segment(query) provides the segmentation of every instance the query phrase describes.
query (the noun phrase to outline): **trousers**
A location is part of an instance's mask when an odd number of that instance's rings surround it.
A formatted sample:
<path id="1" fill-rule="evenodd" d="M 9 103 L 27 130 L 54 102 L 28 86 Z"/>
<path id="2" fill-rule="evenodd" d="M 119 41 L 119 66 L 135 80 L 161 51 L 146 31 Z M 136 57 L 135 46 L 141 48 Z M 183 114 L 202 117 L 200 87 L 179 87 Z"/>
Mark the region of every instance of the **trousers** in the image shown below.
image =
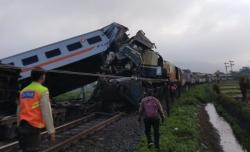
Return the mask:
<path id="1" fill-rule="evenodd" d="M 26 121 L 22 120 L 20 123 L 20 124 L 17 129 L 18 137 L 20 148 L 21 148 L 23 152 L 38 152 L 40 143 L 40 135 L 41 129 L 37 128 L 36 128 L 32 126 Z"/>
<path id="2" fill-rule="evenodd" d="M 145 133 L 148 143 L 148 144 L 152 142 L 151 133 L 151 128 L 153 128 L 154 138 L 154 144 L 156 148 L 159 148 L 159 139 L 160 135 L 159 131 L 160 123 L 160 119 L 158 118 L 153 119 L 151 118 L 145 118 L 144 121 L 145 129 Z"/>

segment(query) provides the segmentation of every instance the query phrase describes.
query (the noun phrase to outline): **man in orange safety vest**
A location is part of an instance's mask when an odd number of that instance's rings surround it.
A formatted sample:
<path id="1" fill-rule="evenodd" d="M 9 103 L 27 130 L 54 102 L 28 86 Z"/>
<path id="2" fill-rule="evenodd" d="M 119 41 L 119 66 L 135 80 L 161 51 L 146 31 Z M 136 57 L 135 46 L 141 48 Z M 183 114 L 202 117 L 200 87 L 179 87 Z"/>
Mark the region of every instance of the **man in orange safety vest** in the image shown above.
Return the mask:
<path id="1" fill-rule="evenodd" d="M 41 68 L 38 67 L 33 69 L 31 73 L 32 83 L 28 85 L 28 86 L 21 90 L 18 103 L 17 113 L 18 121 L 17 119 L 18 129 L 18 136 L 19 142 L 21 149 L 25 152 L 34 152 L 38 151 L 40 140 L 40 130 L 46 127 L 53 143 L 55 142 L 55 132 L 50 101 L 48 88 L 42 85 L 45 80 L 45 71 Z"/>

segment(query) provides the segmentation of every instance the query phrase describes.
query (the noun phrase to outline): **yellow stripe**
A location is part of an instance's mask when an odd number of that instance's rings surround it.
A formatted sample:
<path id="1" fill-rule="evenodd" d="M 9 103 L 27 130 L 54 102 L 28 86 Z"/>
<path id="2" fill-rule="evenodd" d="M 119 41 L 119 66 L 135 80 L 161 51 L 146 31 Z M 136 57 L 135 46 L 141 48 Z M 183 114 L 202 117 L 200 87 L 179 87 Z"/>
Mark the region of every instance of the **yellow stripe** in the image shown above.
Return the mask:
<path id="1" fill-rule="evenodd" d="M 32 109 L 38 108 L 40 105 L 38 101 L 36 103 L 35 101 L 32 105 Z"/>

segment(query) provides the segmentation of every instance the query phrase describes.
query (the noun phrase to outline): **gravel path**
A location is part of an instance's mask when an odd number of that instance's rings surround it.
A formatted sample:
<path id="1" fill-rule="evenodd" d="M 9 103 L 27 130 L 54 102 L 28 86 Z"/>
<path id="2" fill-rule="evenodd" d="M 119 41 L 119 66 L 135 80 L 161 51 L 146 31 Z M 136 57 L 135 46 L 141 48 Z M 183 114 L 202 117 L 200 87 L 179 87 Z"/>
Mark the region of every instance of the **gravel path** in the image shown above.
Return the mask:
<path id="1" fill-rule="evenodd" d="M 134 114 L 129 114 L 131 115 L 127 115 L 117 122 L 109 126 L 103 130 L 88 138 L 76 144 L 66 151 L 75 152 L 80 152 L 84 151 L 89 152 L 132 152 L 134 151 L 136 146 L 140 141 L 143 135 L 143 126 L 140 127 L 137 122 L 137 116 Z"/>

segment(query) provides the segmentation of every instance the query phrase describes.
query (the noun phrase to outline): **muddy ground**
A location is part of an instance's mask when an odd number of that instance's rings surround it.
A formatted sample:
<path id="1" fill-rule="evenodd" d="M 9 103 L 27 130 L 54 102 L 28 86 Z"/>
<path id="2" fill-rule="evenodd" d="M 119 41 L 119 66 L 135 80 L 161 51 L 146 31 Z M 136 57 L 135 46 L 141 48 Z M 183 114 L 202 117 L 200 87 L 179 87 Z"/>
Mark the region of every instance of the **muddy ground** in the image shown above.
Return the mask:
<path id="1" fill-rule="evenodd" d="M 212 152 L 223 152 L 222 148 L 220 144 L 220 137 L 217 131 L 210 122 L 209 120 L 209 116 L 205 109 L 205 106 L 202 106 L 198 116 L 199 117 L 199 121 L 201 129 L 202 145 L 202 146 L 205 151 Z"/>

